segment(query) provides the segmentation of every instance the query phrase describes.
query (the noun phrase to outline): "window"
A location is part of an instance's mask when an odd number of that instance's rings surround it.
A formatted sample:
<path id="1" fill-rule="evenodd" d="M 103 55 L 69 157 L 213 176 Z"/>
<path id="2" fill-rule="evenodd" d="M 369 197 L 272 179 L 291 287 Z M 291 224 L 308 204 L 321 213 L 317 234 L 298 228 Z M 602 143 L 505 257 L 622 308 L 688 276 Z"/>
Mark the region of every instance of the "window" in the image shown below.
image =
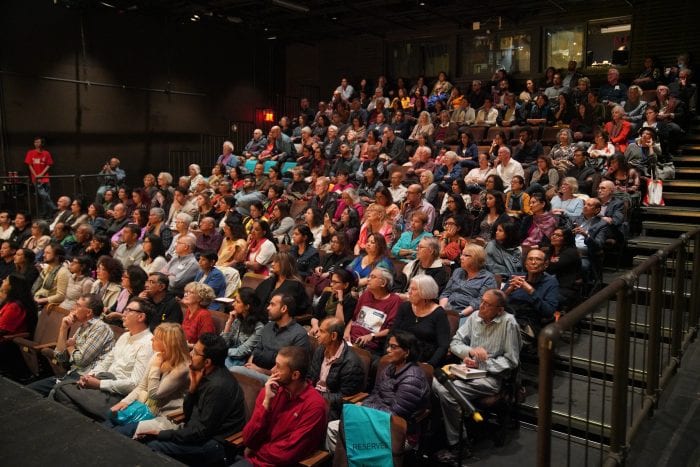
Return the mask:
<path id="1" fill-rule="evenodd" d="M 521 72 L 530 73 L 531 36 L 527 34 L 512 35 L 508 34 L 500 34 L 498 35 L 479 35 L 463 39 L 461 44 L 462 56 L 460 72 L 461 76 L 490 75 L 498 69 L 503 68 L 510 74 Z"/>
<path id="2" fill-rule="evenodd" d="M 447 40 L 424 40 L 422 41 L 415 41 L 396 43 L 389 45 L 389 61 L 388 65 L 389 75 L 395 77 L 414 77 L 420 75 L 424 75 L 428 77 L 436 77 L 441 70 L 449 74 L 449 44 Z"/>
<path id="3" fill-rule="evenodd" d="M 631 16 L 623 17 L 589 21 L 588 26 L 586 48 L 586 66 L 625 65 L 629 65 L 629 53 L 631 26 Z"/>
<path id="4" fill-rule="evenodd" d="M 579 26 L 571 26 L 549 27 L 545 29 L 545 66 L 566 69 L 569 61 L 574 60 L 582 64 L 584 45 L 584 25 Z"/>

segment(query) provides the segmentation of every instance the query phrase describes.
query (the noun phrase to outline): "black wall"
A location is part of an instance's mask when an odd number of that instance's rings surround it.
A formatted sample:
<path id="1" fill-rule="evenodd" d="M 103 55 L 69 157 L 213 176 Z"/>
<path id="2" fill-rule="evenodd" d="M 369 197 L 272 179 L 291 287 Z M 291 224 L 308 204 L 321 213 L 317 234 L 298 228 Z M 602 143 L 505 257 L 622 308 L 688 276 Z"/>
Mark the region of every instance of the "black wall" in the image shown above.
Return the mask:
<path id="1" fill-rule="evenodd" d="M 166 19 L 95 8 L 83 12 L 55 6 L 51 0 L 5 0 L 0 6 L 0 116 L 2 126 L 2 172 L 15 169 L 26 173 L 23 158 L 35 135 L 44 135 L 56 162 L 53 174 L 94 173 L 110 155 L 118 155 L 133 184 L 147 171 L 166 170 L 169 150 L 200 150 L 200 134 L 228 135 L 230 121 L 253 121 L 255 108 L 265 104 L 275 75 L 272 44 L 240 36 L 232 29 L 205 23 L 179 23 Z M 71 80 L 88 81 L 96 84 L 76 84 Z"/>

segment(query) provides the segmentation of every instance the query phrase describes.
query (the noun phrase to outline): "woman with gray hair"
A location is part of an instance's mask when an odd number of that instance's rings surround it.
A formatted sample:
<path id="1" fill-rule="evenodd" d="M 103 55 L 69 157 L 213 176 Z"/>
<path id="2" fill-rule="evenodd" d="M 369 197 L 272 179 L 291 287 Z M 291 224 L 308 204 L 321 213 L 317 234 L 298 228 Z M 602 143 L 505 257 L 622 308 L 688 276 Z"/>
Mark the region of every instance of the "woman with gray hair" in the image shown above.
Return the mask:
<path id="1" fill-rule="evenodd" d="M 571 167 L 573 166 L 573 153 L 576 148 L 571 130 L 567 128 L 562 128 L 557 135 L 557 143 L 552 148 L 549 154 L 556 169 L 563 173 Z"/>
<path id="2" fill-rule="evenodd" d="M 201 181 L 205 181 L 204 177 L 201 174 L 201 167 L 197 164 L 191 164 L 188 169 L 189 175 L 189 192 L 193 192 L 197 189 L 197 184 Z"/>
<path id="3" fill-rule="evenodd" d="M 629 138 L 632 130 L 632 126 L 630 122 L 624 119 L 626 114 L 624 108 L 619 105 L 615 105 L 612 110 L 612 120 L 605 124 L 604 129 L 608 134 L 611 142 L 615 147 L 616 151 L 624 153 L 627 148 Z"/>
<path id="4" fill-rule="evenodd" d="M 191 282 L 186 285 L 184 289 L 184 295 L 181 302 L 185 309 L 182 325 L 188 344 L 194 345 L 198 340 L 199 336 L 205 333 L 216 333 L 216 329 L 211 314 L 207 308 L 216 297 L 214 290 L 208 285 L 198 282 Z"/>
<path id="5" fill-rule="evenodd" d="M 24 242 L 22 246 L 24 248 L 31 249 L 35 254 L 40 255 L 46 246 L 51 242 L 50 231 L 48 223 L 44 221 L 34 221 L 31 226 L 31 235 Z"/>
<path id="6" fill-rule="evenodd" d="M 442 365 L 448 349 L 450 340 L 450 327 L 444 309 L 435 302 L 439 294 L 438 285 L 433 278 L 427 275 L 421 274 L 411 279 L 408 289 L 408 302 L 402 303 L 399 307 L 397 317 L 391 331 L 401 330 L 409 332 L 415 335 L 419 342 L 419 361 L 428 363 L 436 368 Z"/>
<path id="7" fill-rule="evenodd" d="M 443 264 L 440 258 L 440 242 L 438 238 L 432 236 L 421 239 L 417 247 L 416 254 L 416 259 L 406 264 L 401 273 L 397 278 L 394 290 L 398 292 L 406 292 L 408 285 L 412 279 L 420 275 L 426 275 L 432 277 L 438 286 L 439 292 L 443 290 L 449 279 L 449 273 Z M 408 295 L 404 293 L 399 294 L 404 300 L 408 300 Z"/>
<path id="8" fill-rule="evenodd" d="M 558 194 L 551 199 L 551 213 L 558 215 L 566 215 L 571 218 L 581 215 L 584 203 L 583 199 L 576 196 L 578 192 L 578 181 L 573 177 L 565 177 L 561 183 Z"/>

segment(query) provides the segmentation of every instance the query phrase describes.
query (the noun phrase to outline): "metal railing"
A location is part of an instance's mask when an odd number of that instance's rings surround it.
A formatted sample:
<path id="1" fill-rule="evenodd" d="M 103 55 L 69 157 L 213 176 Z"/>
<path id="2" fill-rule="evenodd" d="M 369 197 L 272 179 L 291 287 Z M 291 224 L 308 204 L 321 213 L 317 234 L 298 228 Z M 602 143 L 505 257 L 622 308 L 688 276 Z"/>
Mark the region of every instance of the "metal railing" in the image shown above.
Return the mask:
<path id="1" fill-rule="evenodd" d="M 11 175 L 13 176 L 0 176 L 0 203 L 4 209 L 8 209 L 14 212 L 23 211 L 32 212 L 31 194 L 32 190 L 32 184 L 29 176 Z"/>
<path id="2" fill-rule="evenodd" d="M 539 368 L 539 386 L 537 420 L 537 465 L 551 466 L 553 434 L 565 443 L 566 460 L 558 458 L 555 465 L 603 465 L 607 467 L 624 465 L 630 445 L 644 420 L 652 416 L 661 394 L 679 367 L 683 353 L 697 334 L 700 303 L 700 228 L 680 237 L 629 272 L 615 279 L 612 283 L 541 331 L 538 342 Z"/>

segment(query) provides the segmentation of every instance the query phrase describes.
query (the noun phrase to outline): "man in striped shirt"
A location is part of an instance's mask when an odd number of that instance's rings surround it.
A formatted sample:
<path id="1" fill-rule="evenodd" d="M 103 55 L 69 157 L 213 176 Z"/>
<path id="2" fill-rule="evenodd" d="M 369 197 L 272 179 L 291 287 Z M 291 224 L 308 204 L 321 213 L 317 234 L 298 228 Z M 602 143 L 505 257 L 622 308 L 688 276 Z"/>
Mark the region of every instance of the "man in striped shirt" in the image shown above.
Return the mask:
<path id="1" fill-rule="evenodd" d="M 450 345 L 451 352 L 462 360 L 469 367 L 484 370 L 488 373 L 482 378 L 466 380 L 453 380 L 454 386 L 467 400 L 496 394 L 500 391 L 502 382 L 518 367 L 521 344 L 520 330 L 514 316 L 505 311 L 506 295 L 498 289 L 489 289 L 483 295 L 478 310 L 470 315 L 454 336 Z M 460 425 L 463 421 L 460 408 L 457 401 L 439 381 L 434 378 L 432 388 L 439 398 L 444 420 L 447 440 L 449 444 L 449 448 L 437 454 L 440 460 L 450 463 L 460 458 L 458 450 Z"/>

